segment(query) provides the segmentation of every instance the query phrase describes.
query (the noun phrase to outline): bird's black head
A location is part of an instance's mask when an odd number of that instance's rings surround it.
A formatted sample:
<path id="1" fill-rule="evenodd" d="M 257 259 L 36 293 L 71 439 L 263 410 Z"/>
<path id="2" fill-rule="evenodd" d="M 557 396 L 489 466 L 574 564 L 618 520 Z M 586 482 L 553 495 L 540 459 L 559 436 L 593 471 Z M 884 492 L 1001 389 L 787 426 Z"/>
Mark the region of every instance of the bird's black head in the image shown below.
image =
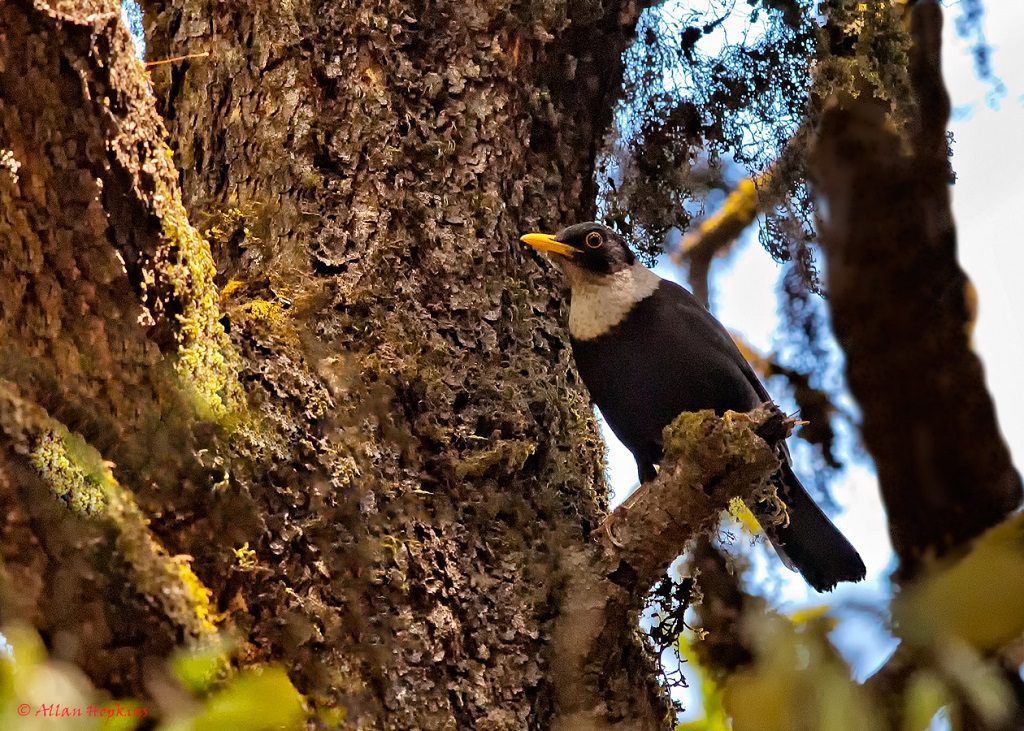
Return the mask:
<path id="1" fill-rule="evenodd" d="M 554 236 L 540 233 L 530 233 L 521 237 L 521 241 L 539 250 L 555 254 L 557 259 L 597 274 L 612 274 L 633 265 L 636 260 L 634 255 L 622 237 L 611 229 L 596 222 L 587 222 L 573 225 L 563 229 Z"/>

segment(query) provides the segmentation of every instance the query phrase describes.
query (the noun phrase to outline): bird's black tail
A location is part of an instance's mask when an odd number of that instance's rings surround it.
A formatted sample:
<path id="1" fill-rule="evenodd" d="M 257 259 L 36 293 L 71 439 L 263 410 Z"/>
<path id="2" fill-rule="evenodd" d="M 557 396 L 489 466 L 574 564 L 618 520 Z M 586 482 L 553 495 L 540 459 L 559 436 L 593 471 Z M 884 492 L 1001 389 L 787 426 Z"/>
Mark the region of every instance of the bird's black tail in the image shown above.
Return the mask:
<path id="1" fill-rule="evenodd" d="M 841 581 L 855 582 L 864 579 L 866 571 L 865 565 L 856 550 L 811 498 L 785 458 L 780 473 L 782 479 L 777 492 L 787 507 L 789 521 L 787 525 L 772 525 L 766 520 L 762 522 L 766 533 L 784 563 L 801 574 L 810 585 L 819 592 L 830 591 Z"/>

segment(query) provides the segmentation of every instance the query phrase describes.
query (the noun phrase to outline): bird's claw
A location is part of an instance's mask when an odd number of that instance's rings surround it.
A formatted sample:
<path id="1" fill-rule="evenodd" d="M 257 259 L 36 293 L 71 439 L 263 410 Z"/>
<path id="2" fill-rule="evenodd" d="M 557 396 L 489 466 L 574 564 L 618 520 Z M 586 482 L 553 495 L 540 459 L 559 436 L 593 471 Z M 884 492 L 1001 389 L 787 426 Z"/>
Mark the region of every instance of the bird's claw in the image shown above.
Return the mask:
<path id="1" fill-rule="evenodd" d="M 627 511 L 623 506 L 619 506 L 603 520 L 600 527 L 604 532 L 611 544 L 620 549 L 626 546 L 617 538 L 613 529 L 614 525 Z"/>

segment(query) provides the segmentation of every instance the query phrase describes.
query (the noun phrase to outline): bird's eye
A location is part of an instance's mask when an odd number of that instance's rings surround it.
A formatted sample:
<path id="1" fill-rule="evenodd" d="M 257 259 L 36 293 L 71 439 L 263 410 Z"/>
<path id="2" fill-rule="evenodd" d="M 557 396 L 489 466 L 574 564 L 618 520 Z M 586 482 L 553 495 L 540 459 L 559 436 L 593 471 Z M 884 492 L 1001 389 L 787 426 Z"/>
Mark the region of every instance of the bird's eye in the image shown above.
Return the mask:
<path id="1" fill-rule="evenodd" d="M 588 248 L 595 249 L 600 247 L 603 240 L 601 234 L 595 231 L 592 231 L 585 236 L 585 243 Z"/>

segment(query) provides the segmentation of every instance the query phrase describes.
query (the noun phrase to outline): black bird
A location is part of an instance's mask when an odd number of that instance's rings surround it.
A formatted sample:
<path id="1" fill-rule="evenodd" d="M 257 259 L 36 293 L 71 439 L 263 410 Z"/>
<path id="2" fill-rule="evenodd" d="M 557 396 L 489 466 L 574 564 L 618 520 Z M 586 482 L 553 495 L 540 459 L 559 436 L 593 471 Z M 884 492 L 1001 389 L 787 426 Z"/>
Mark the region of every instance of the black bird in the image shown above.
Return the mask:
<path id="1" fill-rule="evenodd" d="M 662 454 L 662 431 L 679 413 L 704 409 L 746 412 L 772 399 L 723 326 L 685 289 L 642 266 L 620 235 L 598 223 L 582 223 L 565 228 L 556 235 L 530 233 L 521 238 L 524 243 L 553 255 L 571 286 L 569 329 L 577 369 L 610 428 L 632 453 L 636 461 L 641 483 L 654 479 Z M 787 505 L 788 524 L 762 526 L 785 565 L 797 571 L 818 591 L 830 591 L 839 581 L 859 581 L 865 577 L 865 566 L 855 549 L 813 501 L 793 471 L 788 450 L 783 448 L 783 463 L 776 478 L 779 497 Z"/>

